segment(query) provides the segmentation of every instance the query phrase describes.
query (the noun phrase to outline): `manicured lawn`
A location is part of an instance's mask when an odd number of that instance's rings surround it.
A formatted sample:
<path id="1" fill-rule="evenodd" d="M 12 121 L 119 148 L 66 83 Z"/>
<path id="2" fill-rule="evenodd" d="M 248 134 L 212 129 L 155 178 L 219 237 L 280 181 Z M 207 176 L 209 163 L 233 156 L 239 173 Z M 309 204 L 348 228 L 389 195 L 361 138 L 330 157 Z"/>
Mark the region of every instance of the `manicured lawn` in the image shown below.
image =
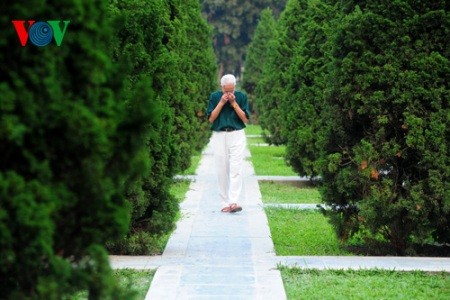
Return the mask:
<path id="1" fill-rule="evenodd" d="M 285 146 L 260 146 L 248 145 L 249 149 L 251 153 L 251 160 L 255 170 L 256 175 L 262 175 L 285 176 L 298 176 L 286 163 L 284 159 L 285 150 Z"/>
<path id="2" fill-rule="evenodd" d="M 290 268 L 280 267 L 288 299 L 406 299 L 450 299 L 450 274 L 443 273 L 408 272 L 373 270 L 358 270 L 354 271 L 350 270 L 346 271 L 340 270 L 326 270 L 322 271 L 314 270 L 304 270 L 296 268 Z"/>
<path id="3" fill-rule="evenodd" d="M 352 255 L 340 248 L 340 244 L 332 227 L 321 213 L 317 211 L 310 211 L 291 209 L 267 208 L 265 209 L 268 219 L 276 254 L 280 256 L 295 256 L 318 255 Z"/>
<path id="4" fill-rule="evenodd" d="M 172 184 L 170 189 L 170 193 L 177 198 L 179 203 L 181 203 L 184 199 L 186 194 L 189 189 L 189 188 L 191 181 L 189 180 L 181 179 L 177 179 L 179 180 L 174 180 Z"/>
<path id="5" fill-rule="evenodd" d="M 249 124 L 247 124 L 245 130 L 246 135 L 262 135 L 263 133 L 263 131 L 259 125 Z"/>
<path id="6" fill-rule="evenodd" d="M 317 188 L 301 188 L 288 183 L 283 182 L 269 181 L 260 181 L 259 185 L 262 196 L 262 201 L 265 203 L 278 203 L 301 204 L 310 204 L 321 203 L 322 199 L 320 194 Z"/>
<path id="7" fill-rule="evenodd" d="M 304 270 L 297 268 L 280 267 L 288 299 L 450 299 L 450 274 L 446 273 L 433 274 L 422 272 L 407 272 L 372 270 Z M 316 211 L 306 211 L 269 208 L 266 211 L 276 252 L 280 256 L 327 255 L 353 255 L 339 247 L 339 242 L 332 227 L 321 213 Z M 295 187 L 289 186 L 276 187 L 276 185 L 268 183 L 260 184 L 263 199 L 267 196 L 273 204 L 277 200 L 278 189 L 282 189 L 281 194 L 285 193 L 284 199 L 289 199 L 289 190 L 293 189 L 295 194 Z M 318 192 L 314 189 L 308 190 L 320 199 Z M 290 199 L 279 202 L 292 203 Z"/>
<path id="8" fill-rule="evenodd" d="M 266 144 L 266 142 L 263 137 L 263 132 L 260 127 L 259 125 L 247 125 L 247 128 L 245 128 L 245 132 L 247 137 L 247 144 L 250 145 L 261 145 Z"/>
<path id="9" fill-rule="evenodd" d="M 131 290 L 137 296 L 133 299 L 139 300 L 144 299 L 147 293 L 156 270 L 140 270 L 122 269 L 119 270 L 113 270 L 114 277 L 116 277 L 121 287 L 129 291 Z M 88 299 L 87 292 L 83 291 L 75 295 L 71 300 L 81 300 Z"/>
<path id="10" fill-rule="evenodd" d="M 262 146 L 266 145 L 266 142 L 263 137 L 247 137 L 247 144 L 250 146 Z"/>
<path id="11" fill-rule="evenodd" d="M 191 164 L 189 168 L 183 172 L 182 173 L 181 175 L 195 175 L 195 173 L 201 159 L 202 152 L 195 152 L 191 158 Z"/>

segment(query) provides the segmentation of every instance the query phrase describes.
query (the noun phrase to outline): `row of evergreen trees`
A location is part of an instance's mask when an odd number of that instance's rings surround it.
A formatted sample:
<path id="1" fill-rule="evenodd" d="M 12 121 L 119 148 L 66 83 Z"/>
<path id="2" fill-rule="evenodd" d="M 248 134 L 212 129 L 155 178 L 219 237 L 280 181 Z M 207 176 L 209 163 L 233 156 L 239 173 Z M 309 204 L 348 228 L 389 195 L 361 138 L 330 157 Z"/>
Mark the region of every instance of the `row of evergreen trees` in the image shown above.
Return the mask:
<path id="1" fill-rule="evenodd" d="M 0 58 L 0 236 L 0 299 L 61 299 L 81 289 L 87 289 L 92 299 L 108 298 L 129 299 L 128 291 L 119 291 L 112 278 L 105 244 L 112 251 L 120 253 L 144 253 L 154 237 L 171 231 L 178 208 L 177 201 L 168 192 L 173 175 L 188 167 L 192 150 L 201 148 L 207 141 L 208 131 L 200 113 L 205 109 L 205 96 L 215 87 L 216 67 L 209 28 L 201 16 L 200 6 L 197 0 L 107 1 L 43 1 L 38 0 L 1 5 Z M 11 20 L 45 20 L 71 20 L 60 47 L 52 43 L 45 47 L 37 47 L 28 41 L 25 47 L 21 46 Z"/>
<path id="2" fill-rule="evenodd" d="M 449 104 L 450 94 L 448 76 L 450 69 L 450 18 L 448 1 L 382 0 L 375 1 L 331 0 L 289 0 L 286 9 L 277 22 L 269 10 L 263 13 L 248 52 L 243 86 L 254 99 L 261 126 L 269 131 L 268 142 L 287 145 L 286 161 L 301 175 L 322 177 L 324 201 L 332 207 L 328 215 L 343 240 L 357 236 L 363 241 L 385 241 L 399 254 L 414 254 L 415 245 L 450 242 L 450 209 Z"/>

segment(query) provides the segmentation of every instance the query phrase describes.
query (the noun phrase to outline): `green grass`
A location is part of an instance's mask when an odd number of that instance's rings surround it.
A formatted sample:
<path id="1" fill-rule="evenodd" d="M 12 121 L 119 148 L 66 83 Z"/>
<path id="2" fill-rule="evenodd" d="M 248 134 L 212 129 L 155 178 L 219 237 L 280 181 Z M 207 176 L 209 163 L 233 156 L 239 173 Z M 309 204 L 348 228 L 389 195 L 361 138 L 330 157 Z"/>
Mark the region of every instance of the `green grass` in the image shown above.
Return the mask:
<path id="1" fill-rule="evenodd" d="M 186 179 L 176 179 L 178 180 L 174 180 L 172 184 L 170 189 L 170 193 L 177 198 L 179 203 L 181 203 L 184 199 L 186 194 L 189 189 L 189 188 L 191 181 Z"/>
<path id="2" fill-rule="evenodd" d="M 280 256 L 328 255 L 350 255 L 350 253 L 342 249 L 333 229 L 324 216 L 320 212 L 316 211 L 289 209 L 271 208 L 265 208 L 268 219 L 276 254 Z"/>
<path id="3" fill-rule="evenodd" d="M 263 137 L 263 132 L 260 126 L 258 125 L 247 125 L 246 129 L 245 130 L 247 137 L 247 141 L 248 145 L 257 145 L 266 144 L 266 142 Z M 258 137 L 249 137 L 249 135 L 256 136 Z"/>
<path id="4" fill-rule="evenodd" d="M 297 268 L 292 268 L 280 267 L 288 299 L 450 299 L 450 273 L 444 273 L 406 272 L 374 270 L 326 270 L 322 271 L 314 270 L 304 270 Z"/>
<path id="5" fill-rule="evenodd" d="M 249 124 L 247 124 L 245 130 L 246 135 L 262 135 L 263 133 L 263 131 L 259 125 Z"/>
<path id="6" fill-rule="evenodd" d="M 266 145 L 266 141 L 261 137 L 247 137 L 247 144 L 250 146 L 264 146 Z"/>
<path id="7" fill-rule="evenodd" d="M 318 189 L 314 188 L 301 188 L 288 183 L 271 181 L 260 181 L 259 185 L 262 196 L 262 201 L 265 203 L 278 203 L 301 204 L 310 204 L 321 203 L 322 199 Z"/>
<path id="8" fill-rule="evenodd" d="M 298 176 L 285 162 L 284 157 L 285 150 L 285 146 L 255 146 L 249 145 L 249 149 L 251 153 L 251 159 L 256 175 L 288 176 Z"/>
<path id="9" fill-rule="evenodd" d="M 195 175 L 195 173 L 201 159 L 202 152 L 195 152 L 191 157 L 191 164 L 189 168 L 180 174 L 183 175 Z"/>
<path id="10" fill-rule="evenodd" d="M 136 295 L 135 300 L 144 299 L 147 293 L 156 270 L 142 270 L 122 269 L 119 270 L 113 270 L 113 276 L 119 281 L 119 286 L 126 290 L 131 291 Z M 75 295 L 70 299 L 75 300 L 81 300 L 88 299 L 88 295 L 87 291 L 81 291 Z"/>

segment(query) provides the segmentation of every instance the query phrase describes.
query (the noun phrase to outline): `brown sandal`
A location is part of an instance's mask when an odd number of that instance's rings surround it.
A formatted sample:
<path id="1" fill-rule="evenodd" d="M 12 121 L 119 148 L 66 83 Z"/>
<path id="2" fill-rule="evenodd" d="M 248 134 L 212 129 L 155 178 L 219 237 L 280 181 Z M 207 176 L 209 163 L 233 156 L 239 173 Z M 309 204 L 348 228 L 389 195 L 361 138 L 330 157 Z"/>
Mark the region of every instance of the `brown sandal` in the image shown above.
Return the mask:
<path id="1" fill-rule="evenodd" d="M 231 207 L 229 206 L 223 208 L 222 207 L 221 212 L 230 212 L 231 211 Z"/>
<path id="2" fill-rule="evenodd" d="M 238 206 L 236 203 L 232 203 L 229 207 L 230 208 L 229 212 L 233 213 L 237 212 L 242 211 L 242 207 Z"/>

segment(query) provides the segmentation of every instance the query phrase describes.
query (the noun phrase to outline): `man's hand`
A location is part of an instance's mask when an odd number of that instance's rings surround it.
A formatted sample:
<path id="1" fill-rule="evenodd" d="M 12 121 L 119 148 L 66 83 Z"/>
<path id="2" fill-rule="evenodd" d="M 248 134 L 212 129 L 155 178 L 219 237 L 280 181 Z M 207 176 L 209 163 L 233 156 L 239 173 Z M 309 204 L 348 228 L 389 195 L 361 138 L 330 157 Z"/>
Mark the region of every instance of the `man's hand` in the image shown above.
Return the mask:
<path id="1" fill-rule="evenodd" d="M 221 98 L 220 100 L 221 104 L 224 104 L 229 101 L 229 93 L 224 93 Z"/>
<path id="2" fill-rule="evenodd" d="M 227 93 L 228 95 L 228 101 L 230 102 L 231 106 L 234 106 L 234 103 L 236 103 L 236 101 L 234 93 Z"/>

